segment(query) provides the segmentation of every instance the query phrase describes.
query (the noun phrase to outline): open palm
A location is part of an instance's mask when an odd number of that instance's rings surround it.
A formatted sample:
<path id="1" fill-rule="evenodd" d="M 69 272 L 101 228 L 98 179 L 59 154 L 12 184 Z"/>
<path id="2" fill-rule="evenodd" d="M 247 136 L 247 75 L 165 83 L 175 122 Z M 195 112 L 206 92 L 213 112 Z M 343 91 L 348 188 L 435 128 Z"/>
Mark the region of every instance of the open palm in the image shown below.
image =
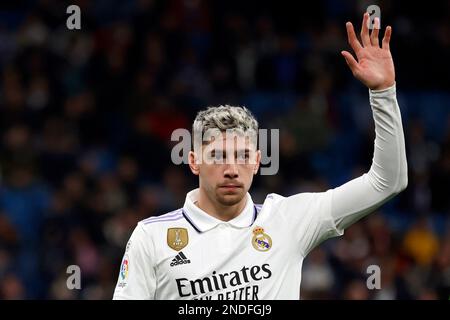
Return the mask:
<path id="1" fill-rule="evenodd" d="M 378 37 L 379 33 L 379 19 L 375 23 L 375 27 L 369 36 L 368 24 L 369 14 L 365 12 L 361 30 L 361 43 L 357 38 L 351 21 L 346 23 L 348 41 L 356 56 L 357 60 L 347 51 L 341 52 L 355 77 L 362 82 L 369 88 L 375 90 L 379 90 L 387 88 L 391 86 L 395 83 L 395 71 L 392 56 L 389 48 L 389 44 L 392 32 L 392 28 L 389 26 L 386 28 L 381 47 L 380 46 Z"/>

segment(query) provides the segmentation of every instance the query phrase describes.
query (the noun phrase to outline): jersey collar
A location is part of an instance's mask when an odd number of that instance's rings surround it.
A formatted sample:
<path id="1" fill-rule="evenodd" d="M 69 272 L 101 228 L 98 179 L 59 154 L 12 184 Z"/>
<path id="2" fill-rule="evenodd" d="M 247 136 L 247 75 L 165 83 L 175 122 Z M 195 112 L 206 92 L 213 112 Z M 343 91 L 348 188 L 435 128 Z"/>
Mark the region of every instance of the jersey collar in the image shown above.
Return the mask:
<path id="1" fill-rule="evenodd" d="M 188 192 L 183 208 L 183 214 L 190 224 L 199 232 L 205 232 L 215 227 L 220 224 L 227 224 L 237 228 L 245 228 L 251 226 L 256 218 L 256 208 L 249 193 L 247 193 L 247 199 L 246 204 L 242 212 L 235 218 L 229 221 L 223 221 L 213 217 L 198 207 L 194 202 L 197 201 L 199 189 L 198 188 Z"/>

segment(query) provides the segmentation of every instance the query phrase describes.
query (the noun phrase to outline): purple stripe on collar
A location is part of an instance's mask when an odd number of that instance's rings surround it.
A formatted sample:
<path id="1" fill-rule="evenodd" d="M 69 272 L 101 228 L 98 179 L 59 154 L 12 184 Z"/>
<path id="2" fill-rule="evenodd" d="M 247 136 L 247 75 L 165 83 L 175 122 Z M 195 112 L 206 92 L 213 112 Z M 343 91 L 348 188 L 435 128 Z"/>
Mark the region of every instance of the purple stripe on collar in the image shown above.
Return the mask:
<path id="1" fill-rule="evenodd" d="M 191 225 L 197 232 L 202 233 L 202 232 L 194 223 L 189 217 L 184 210 L 183 208 L 182 210 L 182 214 L 184 217 Z"/>
<path id="2" fill-rule="evenodd" d="M 184 217 L 191 225 L 197 232 L 202 233 L 202 232 L 199 228 L 199 227 L 195 225 L 195 224 L 186 213 L 183 208 L 182 210 L 182 214 Z M 257 218 L 258 214 L 262 207 L 262 204 L 260 208 L 257 208 L 257 205 L 254 205 L 254 212 L 253 219 L 250 225 L 250 226 L 253 225 L 253 224 Z"/>
<path id="3" fill-rule="evenodd" d="M 253 224 L 257 218 L 259 212 L 261 208 L 257 208 L 257 205 L 254 205 L 254 214 L 252 224 L 251 222 L 250 226 L 253 225 Z"/>

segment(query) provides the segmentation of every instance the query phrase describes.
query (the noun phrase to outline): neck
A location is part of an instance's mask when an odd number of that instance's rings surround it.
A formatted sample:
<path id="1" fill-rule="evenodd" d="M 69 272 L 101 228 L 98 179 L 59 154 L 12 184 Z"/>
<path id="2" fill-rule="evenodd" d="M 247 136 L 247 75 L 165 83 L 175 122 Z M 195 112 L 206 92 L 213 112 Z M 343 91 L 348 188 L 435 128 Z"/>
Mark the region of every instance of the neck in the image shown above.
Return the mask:
<path id="1" fill-rule="evenodd" d="M 242 212 L 246 205 L 247 195 L 239 202 L 233 205 L 224 205 L 219 203 L 213 199 L 209 198 L 207 194 L 200 187 L 199 192 L 198 200 L 194 203 L 202 210 L 215 218 L 223 221 L 227 221 L 231 220 L 236 217 Z"/>

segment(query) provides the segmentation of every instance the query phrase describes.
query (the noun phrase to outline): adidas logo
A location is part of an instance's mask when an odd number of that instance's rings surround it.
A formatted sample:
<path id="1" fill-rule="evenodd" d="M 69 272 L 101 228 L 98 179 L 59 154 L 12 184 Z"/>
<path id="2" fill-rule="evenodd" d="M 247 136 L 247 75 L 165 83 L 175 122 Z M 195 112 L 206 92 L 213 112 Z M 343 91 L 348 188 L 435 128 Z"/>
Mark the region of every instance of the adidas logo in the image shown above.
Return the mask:
<path id="1" fill-rule="evenodd" d="M 176 255 L 174 259 L 172 261 L 170 265 L 172 267 L 178 265 L 184 264 L 188 264 L 192 262 L 185 256 L 183 252 L 180 252 L 180 253 Z"/>

